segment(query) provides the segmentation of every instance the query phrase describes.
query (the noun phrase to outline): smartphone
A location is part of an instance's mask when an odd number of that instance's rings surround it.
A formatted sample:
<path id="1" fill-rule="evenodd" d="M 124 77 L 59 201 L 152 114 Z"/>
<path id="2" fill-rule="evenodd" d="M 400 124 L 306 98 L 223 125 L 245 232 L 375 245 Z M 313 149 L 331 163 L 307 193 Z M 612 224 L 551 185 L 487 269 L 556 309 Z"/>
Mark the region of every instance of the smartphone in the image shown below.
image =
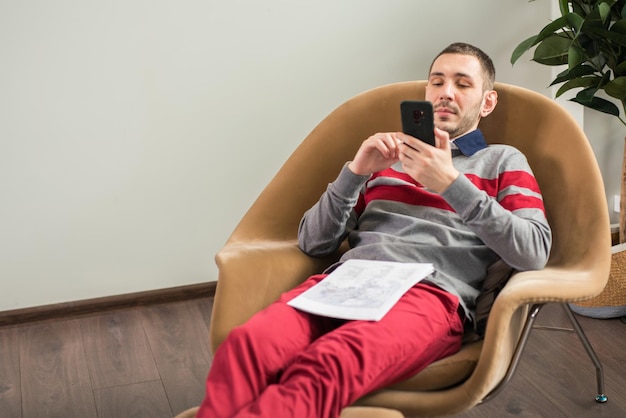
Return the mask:
<path id="1" fill-rule="evenodd" d="M 431 102 L 427 101 L 402 101 L 400 105 L 401 109 L 402 131 L 405 133 L 433 146 L 435 146 L 434 123 L 433 107 Z"/>

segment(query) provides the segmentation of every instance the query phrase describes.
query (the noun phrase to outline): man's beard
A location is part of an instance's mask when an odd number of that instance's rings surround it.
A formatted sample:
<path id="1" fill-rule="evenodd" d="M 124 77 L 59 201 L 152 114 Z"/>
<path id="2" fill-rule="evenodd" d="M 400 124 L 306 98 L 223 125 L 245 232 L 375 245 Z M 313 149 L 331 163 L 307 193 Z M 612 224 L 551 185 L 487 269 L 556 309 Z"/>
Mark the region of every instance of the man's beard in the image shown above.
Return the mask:
<path id="1" fill-rule="evenodd" d="M 476 106 L 463 116 L 456 125 L 450 125 L 448 121 L 442 121 L 438 124 L 437 128 L 441 129 L 449 133 L 450 139 L 456 138 L 470 131 L 473 127 L 475 123 L 479 118 L 480 112 L 480 106 Z M 441 101 L 435 106 L 435 110 L 442 108 L 450 109 L 454 115 L 459 115 L 459 110 L 457 106 L 449 101 Z"/>

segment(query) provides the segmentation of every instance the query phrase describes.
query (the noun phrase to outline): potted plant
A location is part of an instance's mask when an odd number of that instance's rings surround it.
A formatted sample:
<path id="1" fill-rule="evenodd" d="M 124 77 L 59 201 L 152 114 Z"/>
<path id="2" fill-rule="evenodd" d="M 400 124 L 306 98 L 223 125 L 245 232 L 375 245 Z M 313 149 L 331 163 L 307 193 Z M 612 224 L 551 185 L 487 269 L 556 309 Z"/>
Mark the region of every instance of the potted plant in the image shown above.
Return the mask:
<path id="1" fill-rule="evenodd" d="M 558 0 L 560 16 L 548 24 L 537 34 L 521 42 L 514 50 L 511 57 L 512 65 L 528 51 L 534 48 L 533 62 L 550 66 L 568 66 L 552 80 L 551 86 L 561 84 L 554 96 L 558 97 L 571 89 L 579 89 L 571 100 L 586 107 L 615 117 L 626 127 L 626 69 L 626 0 Z M 607 288 L 598 298 L 610 296 L 609 306 L 600 306 L 600 312 L 588 312 L 589 316 L 602 317 L 626 316 L 626 277 L 613 277 L 622 269 L 626 271 L 626 251 L 617 251 L 615 246 L 610 276 Z M 626 145 L 622 165 L 621 200 L 619 230 L 619 244 L 626 243 Z M 581 304 L 585 308 L 603 301 L 594 300 Z M 585 313 L 583 308 L 579 313 Z"/>

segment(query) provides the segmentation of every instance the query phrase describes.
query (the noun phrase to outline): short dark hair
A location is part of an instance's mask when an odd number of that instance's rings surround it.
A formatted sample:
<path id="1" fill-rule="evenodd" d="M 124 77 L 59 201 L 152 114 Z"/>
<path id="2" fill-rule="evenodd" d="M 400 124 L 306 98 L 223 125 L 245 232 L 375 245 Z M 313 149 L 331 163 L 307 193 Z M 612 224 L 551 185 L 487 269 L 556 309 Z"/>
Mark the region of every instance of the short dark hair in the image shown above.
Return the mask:
<path id="1" fill-rule="evenodd" d="M 492 90 L 494 85 L 496 71 L 492 59 L 482 50 L 470 44 L 459 42 L 451 44 L 442 50 L 435 58 L 431 64 L 431 68 L 429 70 L 429 74 L 436 59 L 443 54 L 456 54 L 469 55 L 477 58 L 483 70 L 485 81 L 483 87 L 483 91 Z"/>

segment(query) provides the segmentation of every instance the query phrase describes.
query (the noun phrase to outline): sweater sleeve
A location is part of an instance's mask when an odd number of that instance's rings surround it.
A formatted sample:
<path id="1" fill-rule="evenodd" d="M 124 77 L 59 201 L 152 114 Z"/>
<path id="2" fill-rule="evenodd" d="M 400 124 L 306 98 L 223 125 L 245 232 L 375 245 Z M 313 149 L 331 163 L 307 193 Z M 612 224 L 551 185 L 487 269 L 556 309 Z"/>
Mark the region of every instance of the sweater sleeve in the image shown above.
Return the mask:
<path id="1" fill-rule="evenodd" d="M 319 257 L 329 255 L 336 251 L 349 233 L 355 226 L 357 222 L 357 216 L 354 209 L 358 202 L 363 186 L 370 176 L 362 176 L 352 173 L 346 164 L 335 181 L 329 184 L 326 191 L 322 195 L 317 203 L 306 212 L 300 222 L 298 234 L 299 248 L 308 255 Z"/>
<path id="2" fill-rule="evenodd" d="M 500 174 L 506 172 L 513 183 L 498 187 L 497 198 L 491 197 L 485 191 L 481 190 L 465 175 L 460 175 L 441 196 L 450 204 L 468 227 L 489 247 L 494 251 L 510 266 L 520 271 L 540 269 L 544 267 L 549 255 L 551 244 L 551 231 L 546 219 L 539 188 L 523 155 L 519 154 L 505 163 Z"/>

